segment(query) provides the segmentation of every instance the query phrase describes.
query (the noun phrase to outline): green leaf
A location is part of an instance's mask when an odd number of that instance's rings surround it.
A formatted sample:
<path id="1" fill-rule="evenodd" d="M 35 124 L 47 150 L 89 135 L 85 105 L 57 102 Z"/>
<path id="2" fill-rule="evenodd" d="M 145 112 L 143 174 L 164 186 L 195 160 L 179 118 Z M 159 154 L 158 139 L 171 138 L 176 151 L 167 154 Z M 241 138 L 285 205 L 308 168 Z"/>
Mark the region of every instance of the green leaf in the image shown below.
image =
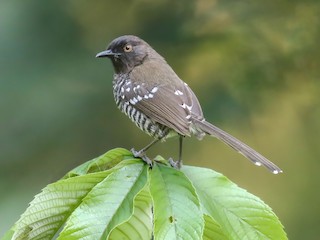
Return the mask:
<path id="1" fill-rule="evenodd" d="M 110 235 L 109 240 L 116 240 L 120 239 L 123 240 L 142 239 L 140 240 L 146 239 L 150 240 L 152 234 L 153 222 L 152 203 L 148 187 L 145 187 L 136 197 L 134 200 L 134 210 L 133 214 L 128 221 L 120 225 L 113 230 Z"/>
<path id="2" fill-rule="evenodd" d="M 142 167 L 142 162 L 139 160 L 132 160 L 123 161 L 115 167 L 109 170 L 95 173 L 88 174 L 60 180 L 45 187 L 40 194 L 36 195 L 34 200 L 30 204 L 30 205 L 15 225 L 14 229 L 15 231 L 13 239 L 50 239 L 58 232 L 61 227 L 67 220 L 73 211 L 79 207 L 83 200 L 95 187 L 99 183 L 105 179 L 116 170 L 124 168 L 128 165 L 138 164 Z"/>
<path id="3" fill-rule="evenodd" d="M 115 148 L 117 149 L 113 149 L 98 157 L 86 162 L 75 168 L 66 174 L 63 178 L 68 178 L 87 174 L 88 173 L 99 172 L 111 169 L 123 160 L 126 159 L 132 159 L 133 157 L 132 153 L 129 151 L 125 149 L 121 148 Z"/>
<path id="4" fill-rule="evenodd" d="M 282 226 L 277 217 L 267 205 L 257 197 L 240 188 L 222 175 L 211 170 L 202 168 L 184 166 L 180 171 L 168 166 L 168 162 L 159 155 L 152 170 L 140 159 L 135 159 L 130 152 L 124 149 L 114 149 L 101 156 L 81 165 L 68 173 L 64 178 L 44 188 L 42 192 L 36 196 L 28 208 L 15 225 L 3 236 L 3 240 L 14 239 L 29 240 L 52 239 L 57 236 L 61 239 L 121 239 L 125 240 L 136 239 L 189 239 L 220 240 L 273 239 L 282 240 L 287 238 Z M 64 227 L 59 236 L 57 235 L 64 224 Z"/>
<path id="5" fill-rule="evenodd" d="M 59 239 L 66 239 L 70 240 L 75 239 L 106 239 L 113 228 L 129 219 L 132 214 L 133 208 L 133 200 L 136 194 L 145 186 L 147 178 L 147 166 L 140 161 L 138 161 L 134 164 L 128 164 L 114 171 L 106 178 L 98 184 L 88 193 L 79 206 L 71 215 L 65 227 L 58 238 Z"/>
<path id="6" fill-rule="evenodd" d="M 266 205 L 262 200 L 246 191 L 230 181 L 224 176 L 209 169 L 194 167 L 184 166 L 182 170 L 192 183 L 195 188 L 200 200 L 204 213 L 212 217 L 220 226 L 226 236 L 230 239 L 237 239 L 241 240 L 250 239 L 273 239 L 282 240 L 287 239 L 286 235 L 280 222 L 269 206 Z"/>
<path id="7" fill-rule="evenodd" d="M 229 238 L 225 236 L 221 227 L 211 216 L 205 215 L 204 214 L 205 226 L 203 234 L 203 240 L 213 240 L 211 239 L 218 240 L 228 240 Z"/>
<path id="8" fill-rule="evenodd" d="M 30 204 L 30 205 L 26 211 L 16 223 L 15 232 L 13 239 L 49 239 L 53 237 L 64 223 L 72 212 L 78 207 L 82 200 L 95 186 L 109 175 L 113 171 L 105 171 L 103 172 L 90 174 L 58 181 L 45 187 L 40 194 L 36 195 L 34 200 Z"/>
<path id="9" fill-rule="evenodd" d="M 204 226 L 204 222 L 198 198 L 192 185 L 182 172 L 170 167 L 164 166 L 160 164 L 155 164 L 152 170 L 149 171 L 150 175 L 150 191 L 154 207 L 154 236 L 156 240 L 175 239 L 201 239 Z"/>
<path id="10" fill-rule="evenodd" d="M 6 232 L 1 238 L 1 240 L 11 240 L 14 234 L 15 230 L 15 226 L 14 226 Z"/>

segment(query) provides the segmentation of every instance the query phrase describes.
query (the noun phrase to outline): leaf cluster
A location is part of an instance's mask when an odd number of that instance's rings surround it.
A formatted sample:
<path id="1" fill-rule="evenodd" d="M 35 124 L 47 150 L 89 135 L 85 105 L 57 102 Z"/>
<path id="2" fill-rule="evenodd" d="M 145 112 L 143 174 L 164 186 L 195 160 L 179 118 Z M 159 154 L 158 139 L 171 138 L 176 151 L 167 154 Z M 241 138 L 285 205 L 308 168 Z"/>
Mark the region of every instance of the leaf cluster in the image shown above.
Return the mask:
<path id="1" fill-rule="evenodd" d="M 180 171 L 168 166 L 167 161 L 158 156 L 152 169 L 139 159 L 134 158 L 128 150 L 118 148 L 110 151 L 99 157 L 83 164 L 68 173 L 60 180 L 47 186 L 35 198 L 25 212 L 13 227 L 2 239 L 26 239 L 31 240 L 44 239 L 137 239 L 209 239 L 225 240 L 230 239 L 287 239 L 286 235 L 281 224 L 276 216 L 272 211 L 262 200 L 239 187 L 222 175 L 212 170 L 198 167 L 184 166 Z"/>

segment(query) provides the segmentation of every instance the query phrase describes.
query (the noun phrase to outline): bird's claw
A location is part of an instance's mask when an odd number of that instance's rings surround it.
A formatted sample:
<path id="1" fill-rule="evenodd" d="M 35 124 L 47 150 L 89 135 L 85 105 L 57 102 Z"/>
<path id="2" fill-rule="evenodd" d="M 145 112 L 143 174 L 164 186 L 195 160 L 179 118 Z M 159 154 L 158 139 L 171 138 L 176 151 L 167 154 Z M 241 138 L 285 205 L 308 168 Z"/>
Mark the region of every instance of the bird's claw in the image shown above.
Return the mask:
<path id="1" fill-rule="evenodd" d="M 170 165 L 174 168 L 178 170 L 181 168 L 182 164 L 181 160 L 174 161 L 173 158 L 169 158 L 169 160 L 168 160 Z"/>
<path id="2" fill-rule="evenodd" d="M 152 160 L 149 159 L 144 151 L 140 150 L 141 151 L 137 151 L 133 148 L 129 151 L 131 151 L 134 156 L 134 157 L 139 158 L 140 158 L 145 162 L 151 167 L 153 166 L 153 164 Z"/>
<path id="3" fill-rule="evenodd" d="M 142 159 L 145 162 L 152 168 L 153 164 L 153 161 L 148 158 L 146 154 L 143 150 L 137 151 L 133 148 L 129 151 L 131 151 L 134 156 L 134 157 Z M 174 161 L 173 158 L 169 158 L 168 163 L 174 168 L 178 170 L 180 169 L 182 165 L 182 161 L 180 160 Z"/>

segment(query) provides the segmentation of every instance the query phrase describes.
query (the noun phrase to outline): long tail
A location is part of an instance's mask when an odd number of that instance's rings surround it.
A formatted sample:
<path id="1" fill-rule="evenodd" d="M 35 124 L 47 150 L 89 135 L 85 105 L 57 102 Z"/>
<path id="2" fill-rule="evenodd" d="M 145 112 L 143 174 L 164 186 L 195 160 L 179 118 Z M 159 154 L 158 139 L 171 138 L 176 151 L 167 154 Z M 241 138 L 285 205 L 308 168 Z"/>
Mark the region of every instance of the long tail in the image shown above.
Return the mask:
<path id="1" fill-rule="evenodd" d="M 273 173 L 276 174 L 283 172 L 280 168 L 253 149 L 239 140 L 222 130 L 217 127 L 206 121 L 202 121 L 195 119 L 193 119 L 194 124 L 204 132 L 208 134 L 217 138 L 237 151 L 243 155 L 248 159 L 254 163 L 255 165 L 259 166 L 263 165 Z"/>

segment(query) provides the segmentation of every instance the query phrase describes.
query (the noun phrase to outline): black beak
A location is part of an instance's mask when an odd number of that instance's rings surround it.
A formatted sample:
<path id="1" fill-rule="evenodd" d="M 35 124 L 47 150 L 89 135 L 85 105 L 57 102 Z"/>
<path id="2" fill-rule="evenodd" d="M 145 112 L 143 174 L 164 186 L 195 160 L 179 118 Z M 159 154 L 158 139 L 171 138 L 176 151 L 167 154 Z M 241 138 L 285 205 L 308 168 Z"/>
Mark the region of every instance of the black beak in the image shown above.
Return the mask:
<path id="1" fill-rule="evenodd" d="M 96 57 L 97 58 L 108 57 L 112 57 L 116 55 L 116 54 L 112 52 L 113 51 L 109 49 L 104 51 L 103 51 L 97 54 Z"/>

